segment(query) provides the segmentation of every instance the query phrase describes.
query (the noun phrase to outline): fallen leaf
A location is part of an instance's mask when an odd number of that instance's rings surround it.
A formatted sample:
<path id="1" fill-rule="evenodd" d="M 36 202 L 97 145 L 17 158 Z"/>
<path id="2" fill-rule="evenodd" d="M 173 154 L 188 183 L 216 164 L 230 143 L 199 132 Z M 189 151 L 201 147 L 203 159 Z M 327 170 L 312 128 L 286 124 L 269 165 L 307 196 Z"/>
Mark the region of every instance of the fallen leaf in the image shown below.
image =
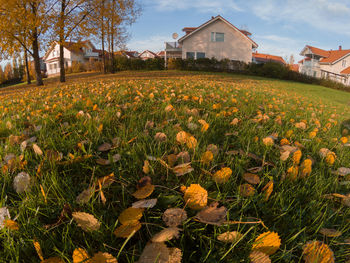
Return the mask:
<path id="1" fill-rule="evenodd" d="M 281 241 L 278 234 L 274 232 L 269 231 L 264 233 L 263 233 L 256 238 L 253 244 L 252 250 L 255 251 L 259 251 L 264 253 L 268 255 L 271 255 L 275 253 L 279 248 L 281 244 Z"/>
<path id="2" fill-rule="evenodd" d="M 164 229 L 152 237 L 151 240 L 153 242 L 162 242 L 169 241 L 174 238 L 178 238 L 179 237 L 179 233 L 180 229 L 176 227 L 170 227 Z"/>
<path id="3" fill-rule="evenodd" d="M 194 170 L 191 166 L 191 163 L 186 163 L 178 165 L 173 168 L 172 169 L 176 176 L 182 176 L 191 172 Z"/>
<path id="4" fill-rule="evenodd" d="M 137 191 L 132 194 L 135 198 L 140 199 L 144 199 L 151 195 L 154 190 L 154 185 L 150 184 L 148 184 L 144 186 L 143 187 L 138 189 Z"/>
<path id="5" fill-rule="evenodd" d="M 327 245 L 320 241 L 310 241 L 304 246 L 303 251 L 303 257 L 305 261 L 305 263 L 334 263 L 335 261 L 333 252 Z"/>
<path id="6" fill-rule="evenodd" d="M 73 212 L 72 214 L 73 218 L 76 222 L 78 226 L 82 228 L 83 230 L 88 232 L 91 231 L 95 231 L 99 229 L 100 227 L 100 222 L 92 215 L 88 213 L 82 212 Z"/>
<path id="7" fill-rule="evenodd" d="M 238 240 L 242 238 L 243 235 L 240 233 L 236 231 L 228 232 L 230 231 L 223 233 L 218 236 L 217 239 L 220 241 L 227 243 L 234 243 L 238 242 Z"/>
<path id="8" fill-rule="evenodd" d="M 323 228 L 321 228 L 319 232 L 319 233 L 328 237 L 338 237 L 342 235 L 342 232 L 339 231 L 335 229 Z"/>
<path id="9" fill-rule="evenodd" d="M 222 225 L 222 224 L 225 220 L 226 219 L 227 211 L 226 207 L 222 206 L 218 209 L 219 202 L 215 202 L 210 204 L 210 206 L 206 207 L 198 213 L 197 213 L 196 217 L 200 222 L 208 224 L 217 225 Z"/>
<path id="10" fill-rule="evenodd" d="M 118 219 L 120 223 L 124 225 L 133 224 L 140 220 L 142 218 L 143 214 L 143 209 L 130 207 L 130 208 L 125 209 L 119 216 Z"/>
<path id="11" fill-rule="evenodd" d="M 143 250 L 143 251 L 138 261 L 138 263 L 170 263 L 169 259 L 170 257 L 170 252 L 168 247 L 163 243 L 156 242 L 158 243 L 148 243 Z"/>
<path id="12" fill-rule="evenodd" d="M 110 143 L 104 143 L 98 147 L 98 151 L 103 152 L 105 152 L 111 150 L 112 146 Z"/>
<path id="13" fill-rule="evenodd" d="M 128 224 L 124 224 L 120 226 L 113 232 L 116 237 L 127 238 L 131 235 L 136 232 L 140 229 L 141 229 L 141 223 L 138 221 Z"/>
<path id="14" fill-rule="evenodd" d="M 255 194 L 255 190 L 254 187 L 249 184 L 243 184 L 241 185 L 240 185 L 239 189 L 239 193 L 244 197 L 250 197 L 254 195 Z"/>
<path id="15" fill-rule="evenodd" d="M 252 251 L 249 256 L 249 257 L 251 261 L 251 263 L 271 263 L 271 258 L 270 260 L 269 256 L 262 252 L 258 251 Z"/>
<path id="16" fill-rule="evenodd" d="M 86 250 L 82 248 L 76 248 L 73 252 L 73 257 L 72 255 L 73 263 L 78 263 L 89 262 L 88 259 L 90 258 Z"/>
<path id="17" fill-rule="evenodd" d="M 258 175 L 250 173 L 246 173 L 243 175 L 243 179 L 249 183 L 252 184 L 259 184 L 260 182 L 260 177 Z"/>
<path id="18" fill-rule="evenodd" d="M 163 214 L 162 218 L 166 225 L 170 227 L 175 227 L 179 225 L 184 221 L 187 219 L 187 215 L 186 211 L 180 208 L 168 208 Z"/>
<path id="19" fill-rule="evenodd" d="M 40 156 L 44 155 L 43 154 L 42 150 L 40 148 L 37 144 L 34 143 L 32 146 L 35 153 L 36 154 Z"/>
<path id="20" fill-rule="evenodd" d="M 94 255 L 91 259 L 91 263 L 118 263 L 116 258 L 111 255 L 111 254 L 104 252 L 99 252 L 95 254 Z"/>
<path id="21" fill-rule="evenodd" d="M 142 200 L 132 203 L 132 207 L 135 208 L 152 208 L 156 205 L 157 201 L 157 199 L 144 199 L 146 200 Z"/>

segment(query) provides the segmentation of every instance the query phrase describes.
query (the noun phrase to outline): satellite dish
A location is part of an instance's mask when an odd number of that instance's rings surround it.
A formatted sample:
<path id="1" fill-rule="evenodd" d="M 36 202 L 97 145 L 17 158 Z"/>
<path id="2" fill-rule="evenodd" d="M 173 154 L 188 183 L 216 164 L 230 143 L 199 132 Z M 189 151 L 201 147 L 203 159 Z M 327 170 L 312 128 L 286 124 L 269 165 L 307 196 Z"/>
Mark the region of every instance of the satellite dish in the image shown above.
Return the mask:
<path id="1" fill-rule="evenodd" d="M 172 38 L 176 40 L 178 38 L 178 34 L 177 33 L 173 33 L 172 36 Z"/>

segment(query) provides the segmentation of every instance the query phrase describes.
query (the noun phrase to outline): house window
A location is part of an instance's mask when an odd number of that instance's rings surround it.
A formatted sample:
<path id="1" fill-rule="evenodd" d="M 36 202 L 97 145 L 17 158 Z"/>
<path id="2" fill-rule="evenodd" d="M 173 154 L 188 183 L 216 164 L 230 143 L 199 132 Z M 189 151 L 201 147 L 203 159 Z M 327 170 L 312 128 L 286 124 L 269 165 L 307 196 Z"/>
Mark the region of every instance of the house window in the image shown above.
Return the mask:
<path id="1" fill-rule="evenodd" d="M 342 60 L 342 67 L 344 67 L 345 69 L 347 62 L 346 64 L 347 61 L 346 60 Z"/>
<path id="2" fill-rule="evenodd" d="M 313 71 L 313 77 L 316 77 L 317 72 L 315 71 Z"/>
<path id="3" fill-rule="evenodd" d="M 205 58 L 205 53 L 203 52 L 198 52 L 196 53 L 196 57 L 197 59 L 201 58 Z"/>
<path id="4" fill-rule="evenodd" d="M 186 58 L 189 59 L 194 59 L 195 57 L 195 52 L 186 52 Z"/>
<path id="5" fill-rule="evenodd" d="M 55 63 L 56 64 L 52 64 L 54 65 L 54 69 L 57 69 L 57 64 Z"/>
<path id="6" fill-rule="evenodd" d="M 224 33 L 215 32 L 211 32 L 211 41 L 214 42 L 224 42 Z"/>
<path id="7" fill-rule="evenodd" d="M 68 61 L 65 62 L 65 67 L 68 68 Z"/>

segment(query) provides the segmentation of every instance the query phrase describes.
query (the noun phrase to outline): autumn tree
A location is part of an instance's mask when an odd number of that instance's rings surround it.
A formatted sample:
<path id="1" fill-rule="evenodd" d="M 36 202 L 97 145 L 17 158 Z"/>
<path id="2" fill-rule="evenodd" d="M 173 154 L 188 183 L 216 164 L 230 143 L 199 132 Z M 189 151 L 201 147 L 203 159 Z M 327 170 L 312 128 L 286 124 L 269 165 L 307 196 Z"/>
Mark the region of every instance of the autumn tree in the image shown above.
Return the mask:
<path id="1" fill-rule="evenodd" d="M 106 60 L 106 40 L 108 47 L 108 58 L 113 58 L 114 50 L 115 46 L 120 46 L 127 38 L 127 34 L 125 28 L 134 22 L 139 15 L 141 11 L 139 4 L 134 0 L 94 0 L 93 12 L 90 15 L 91 18 L 89 22 L 90 26 L 90 33 L 92 34 L 101 41 L 102 52 L 103 68 L 104 73 L 107 73 Z"/>
<path id="2" fill-rule="evenodd" d="M 64 46 L 68 38 L 80 37 L 86 35 L 87 31 L 85 25 L 88 14 L 92 12 L 92 1 L 84 0 L 57 0 L 54 6 L 50 15 L 53 21 L 51 30 L 52 34 L 51 34 L 59 44 L 60 50 L 59 54 L 60 76 L 60 81 L 65 83 L 65 69 L 64 50 Z"/>
<path id="3" fill-rule="evenodd" d="M 52 1 L 46 0 L 0 0 L 0 44 L 1 50 L 6 51 L 10 56 L 22 48 L 33 57 L 36 77 L 36 82 L 38 86 L 43 84 L 41 73 L 39 50 L 40 52 L 40 39 L 43 37 L 49 26 L 47 19 L 48 12 L 52 7 Z M 27 62 L 27 69 L 28 67 L 28 60 Z"/>

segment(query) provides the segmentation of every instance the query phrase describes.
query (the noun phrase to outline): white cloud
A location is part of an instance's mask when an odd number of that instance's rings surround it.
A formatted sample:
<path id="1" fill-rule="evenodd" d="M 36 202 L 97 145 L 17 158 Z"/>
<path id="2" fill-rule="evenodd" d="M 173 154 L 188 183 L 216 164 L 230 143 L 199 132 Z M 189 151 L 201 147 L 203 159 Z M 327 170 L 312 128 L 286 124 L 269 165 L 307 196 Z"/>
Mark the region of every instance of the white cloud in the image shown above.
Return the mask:
<path id="1" fill-rule="evenodd" d="M 188 10 L 203 13 L 209 13 L 213 14 L 224 13 L 227 11 L 244 11 L 237 5 L 236 0 L 178 0 L 146 0 L 145 2 L 152 7 L 156 8 L 156 10 L 161 11 L 165 11 Z"/>
<path id="2" fill-rule="evenodd" d="M 250 2 L 250 4 L 246 6 L 258 17 L 272 23 L 291 23 L 298 24 L 299 27 L 304 24 L 319 29 L 334 33 L 350 35 L 349 19 L 350 15 L 350 2 L 347 0 L 274 0 L 268 0 L 262 1 L 254 0 L 254 3 Z"/>
<path id="3" fill-rule="evenodd" d="M 141 52 L 145 50 L 149 50 L 155 52 L 157 52 L 165 49 L 165 42 L 169 42 L 173 41 L 171 37 L 171 35 L 167 36 L 154 35 L 144 39 L 134 39 L 127 44 L 127 48 L 130 50 L 135 50 Z"/>

